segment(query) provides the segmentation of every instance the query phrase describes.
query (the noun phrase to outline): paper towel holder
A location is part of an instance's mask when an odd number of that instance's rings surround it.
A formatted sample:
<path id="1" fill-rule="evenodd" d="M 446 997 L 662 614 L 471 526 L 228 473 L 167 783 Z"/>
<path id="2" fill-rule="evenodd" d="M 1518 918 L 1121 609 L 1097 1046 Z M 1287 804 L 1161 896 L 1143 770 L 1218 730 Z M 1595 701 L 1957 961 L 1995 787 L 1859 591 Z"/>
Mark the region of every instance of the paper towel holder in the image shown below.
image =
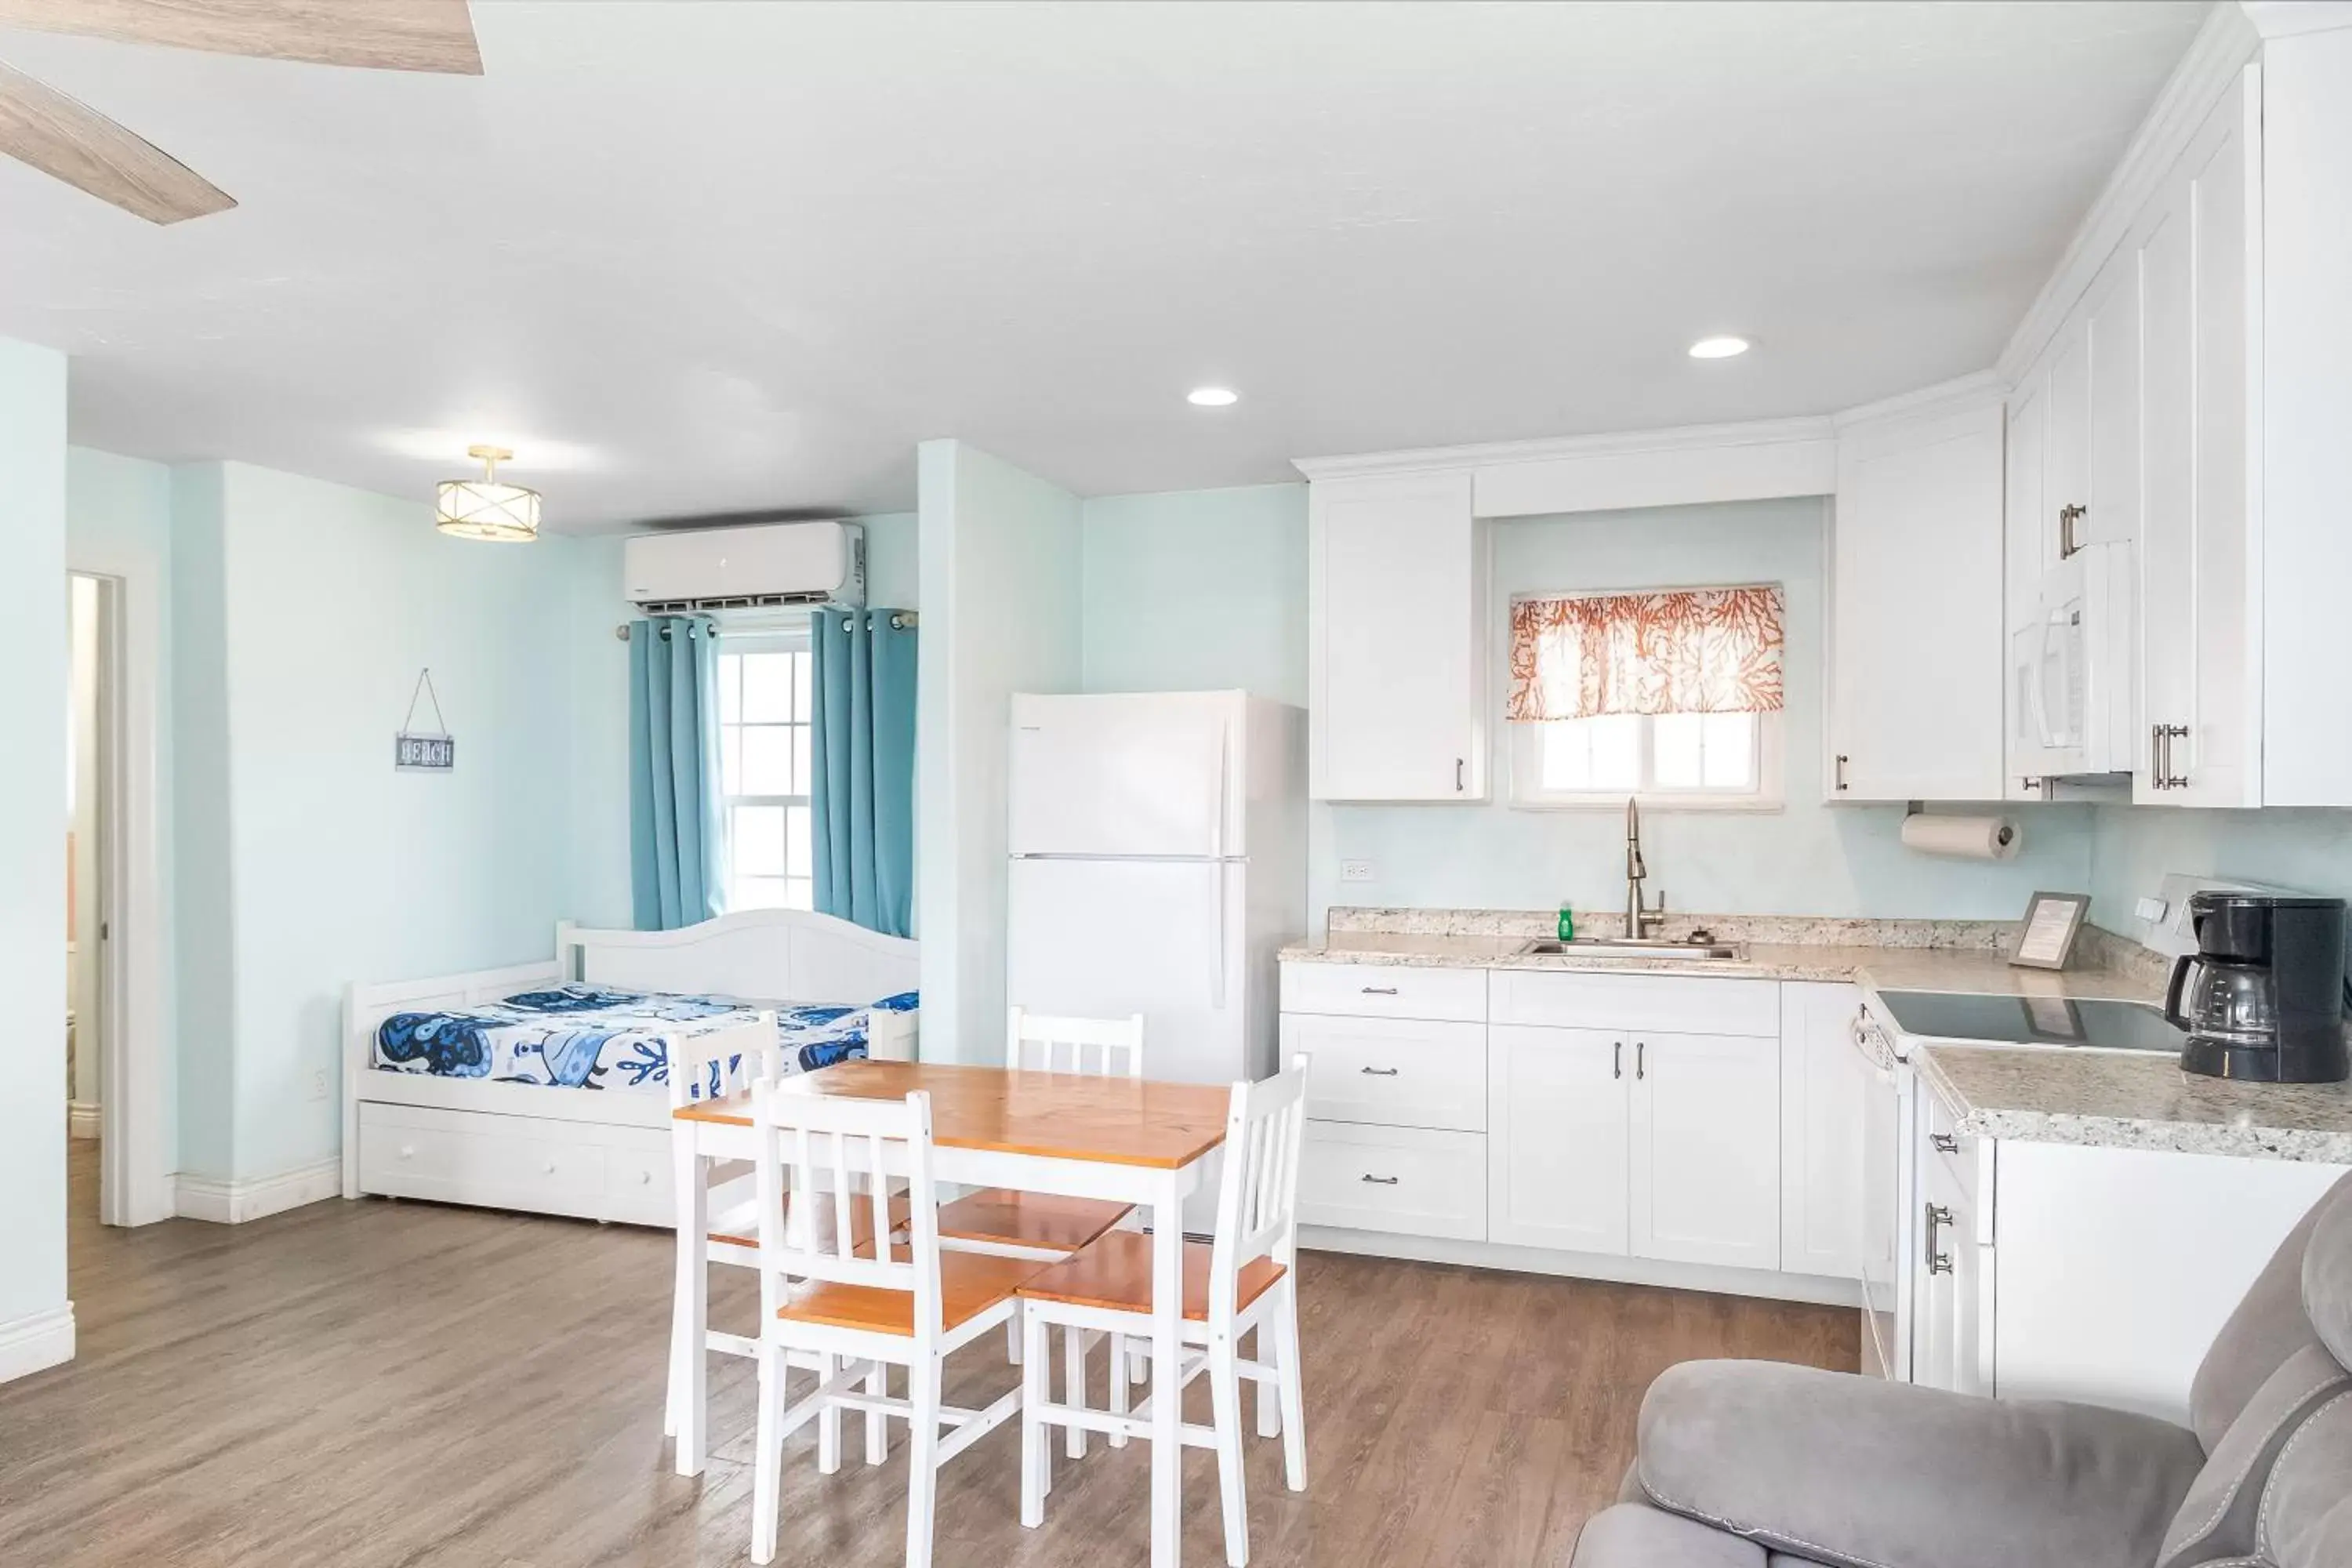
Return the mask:
<path id="1" fill-rule="evenodd" d="M 1999 828 L 1996 837 L 1996 844 L 2006 850 L 2016 839 L 2016 828 L 2005 820 Z M 1926 815 L 1923 801 L 1914 799 L 1906 801 L 1905 819 Z"/>

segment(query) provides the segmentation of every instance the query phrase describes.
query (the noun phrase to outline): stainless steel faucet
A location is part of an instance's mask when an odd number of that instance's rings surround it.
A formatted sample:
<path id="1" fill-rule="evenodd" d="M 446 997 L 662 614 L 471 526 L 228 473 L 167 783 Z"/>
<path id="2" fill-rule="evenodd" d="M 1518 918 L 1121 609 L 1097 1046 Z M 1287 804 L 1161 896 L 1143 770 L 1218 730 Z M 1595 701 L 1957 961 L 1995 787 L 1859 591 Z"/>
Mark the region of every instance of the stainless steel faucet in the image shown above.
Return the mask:
<path id="1" fill-rule="evenodd" d="M 1643 884 L 1647 873 L 1641 846 L 1637 799 L 1629 795 L 1626 818 L 1626 868 L 1627 888 L 1623 934 L 1632 939 L 1643 939 L 1665 923 L 1664 891 L 1660 891 L 1654 907 L 1643 905 Z"/>

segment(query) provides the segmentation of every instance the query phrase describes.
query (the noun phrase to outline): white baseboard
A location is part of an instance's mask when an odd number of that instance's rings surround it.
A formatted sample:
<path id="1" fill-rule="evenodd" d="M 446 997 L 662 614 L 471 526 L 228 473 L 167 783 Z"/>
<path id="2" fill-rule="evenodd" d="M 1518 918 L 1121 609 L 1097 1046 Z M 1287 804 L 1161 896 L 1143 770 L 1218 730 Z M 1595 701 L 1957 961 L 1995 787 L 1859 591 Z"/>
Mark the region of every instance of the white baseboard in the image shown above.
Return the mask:
<path id="1" fill-rule="evenodd" d="M 177 1216 L 215 1223 L 239 1224 L 340 1195 L 343 1188 L 341 1158 L 331 1158 L 270 1177 L 250 1180 L 223 1180 L 184 1173 L 174 1177 L 174 1211 Z"/>
<path id="2" fill-rule="evenodd" d="M 102 1135 L 101 1106 L 95 1102 L 75 1102 L 68 1103 L 68 1136 L 72 1139 L 81 1140 L 97 1139 Z"/>
<path id="3" fill-rule="evenodd" d="M 50 1310 L 0 1323 L 0 1384 L 70 1361 L 76 1353 L 76 1325 L 71 1301 Z"/>
<path id="4" fill-rule="evenodd" d="M 1302 1248 L 1767 1299 L 1858 1308 L 1861 1289 L 1855 1281 L 1724 1266 L 1685 1264 L 1613 1256 L 1574 1253 L 1493 1243 L 1433 1238 L 1303 1224 L 1298 1229 L 1297 1245 Z"/>

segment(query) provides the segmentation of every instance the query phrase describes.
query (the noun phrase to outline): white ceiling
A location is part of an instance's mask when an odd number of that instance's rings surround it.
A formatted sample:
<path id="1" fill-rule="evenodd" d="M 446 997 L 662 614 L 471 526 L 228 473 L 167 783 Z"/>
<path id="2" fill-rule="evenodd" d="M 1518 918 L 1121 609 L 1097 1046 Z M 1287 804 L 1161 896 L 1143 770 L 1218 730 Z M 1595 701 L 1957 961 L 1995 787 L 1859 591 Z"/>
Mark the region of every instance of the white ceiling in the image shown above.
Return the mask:
<path id="1" fill-rule="evenodd" d="M 1289 457 L 1828 412 L 1990 365 L 2207 9 L 2206 4 L 1679 4 L 1616 5 L 585 4 L 474 0 L 485 78 L 439 79 L 216 57 L 0 30 L 0 57 L 115 115 L 238 197 L 237 210 L 159 229 L 0 159 L 0 331 L 69 351 L 76 441 L 166 460 L 227 456 L 402 494 L 463 469 L 469 440 L 508 439 L 558 527 L 736 511 L 891 510 L 912 505 L 914 441 L 959 435 L 1085 494 L 1287 479 Z M 1691 362 L 1686 343 L 1721 331 L 1757 340 L 1743 360 Z M 1182 395 L 1207 381 L 1239 388 L 1239 406 L 1203 413 Z"/>

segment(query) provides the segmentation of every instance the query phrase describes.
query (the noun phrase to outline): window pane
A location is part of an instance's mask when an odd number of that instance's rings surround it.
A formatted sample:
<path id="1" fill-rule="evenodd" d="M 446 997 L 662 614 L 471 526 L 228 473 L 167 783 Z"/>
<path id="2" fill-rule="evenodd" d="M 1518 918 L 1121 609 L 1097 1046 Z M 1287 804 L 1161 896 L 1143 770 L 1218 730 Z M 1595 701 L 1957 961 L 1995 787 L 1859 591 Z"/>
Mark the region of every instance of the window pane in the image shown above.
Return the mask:
<path id="1" fill-rule="evenodd" d="M 730 910 L 810 907 L 804 902 L 794 905 L 790 884 L 782 878 L 761 877 L 737 877 L 730 899 Z"/>
<path id="2" fill-rule="evenodd" d="M 793 716 L 791 708 L 793 654 L 786 652 L 742 655 L 742 684 L 741 714 L 746 722 L 789 722 Z"/>
<path id="3" fill-rule="evenodd" d="M 735 877 L 782 876 L 786 868 L 784 858 L 784 808 L 778 806 L 743 806 L 735 807 L 732 814 L 731 839 Z"/>
<path id="4" fill-rule="evenodd" d="M 719 710 L 719 721 L 723 725 L 735 723 L 740 721 L 740 678 L 741 656 L 722 654 L 718 660 Z"/>
<path id="5" fill-rule="evenodd" d="M 1633 792 L 1641 782 L 1641 752 L 1643 716 L 1612 714 L 1574 721 L 1590 728 L 1591 738 L 1591 761 L 1589 789 Z"/>
<path id="6" fill-rule="evenodd" d="M 1676 713 L 1657 715 L 1653 720 L 1654 786 L 1663 789 L 1696 789 L 1704 781 L 1703 746 L 1707 736 L 1706 715 Z"/>
<path id="7" fill-rule="evenodd" d="M 1709 788 L 1753 792 L 1758 787 L 1757 757 L 1759 731 L 1758 715 L 1751 713 L 1708 714 L 1705 719 L 1704 783 Z"/>
<path id="8" fill-rule="evenodd" d="M 812 875 L 814 870 L 811 837 L 812 813 L 810 807 L 795 805 L 788 808 L 788 845 L 790 855 L 788 869 L 794 876 L 803 877 Z"/>
<path id="9" fill-rule="evenodd" d="M 812 795 L 813 745 L 813 727 L 804 724 L 793 727 L 793 795 L 806 796 Z"/>
<path id="10" fill-rule="evenodd" d="M 786 907 L 802 910 L 814 910 L 813 882 L 806 879 L 794 878 L 787 880 L 785 884 Z"/>
<path id="11" fill-rule="evenodd" d="M 783 725 L 748 725 L 741 729 L 741 787 L 730 789 L 730 793 L 755 796 L 773 796 L 793 795 L 792 726 Z"/>
<path id="12" fill-rule="evenodd" d="M 793 717 L 804 724 L 814 718 L 811 692 L 811 682 L 813 658 L 806 650 L 793 653 Z"/>
<path id="13" fill-rule="evenodd" d="M 1590 742 L 1587 731 L 1575 721 L 1554 721 L 1542 724 L 1540 734 L 1541 757 L 1540 771 L 1542 787 L 1548 791 L 1570 791 L 1586 789 L 1590 774 Z"/>
<path id="14" fill-rule="evenodd" d="M 741 731 L 739 726 L 722 724 L 719 734 L 719 743 L 722 777 L 721 784 L 721 795 L 731 796 L 746 793 L 741 786 Z"/>

